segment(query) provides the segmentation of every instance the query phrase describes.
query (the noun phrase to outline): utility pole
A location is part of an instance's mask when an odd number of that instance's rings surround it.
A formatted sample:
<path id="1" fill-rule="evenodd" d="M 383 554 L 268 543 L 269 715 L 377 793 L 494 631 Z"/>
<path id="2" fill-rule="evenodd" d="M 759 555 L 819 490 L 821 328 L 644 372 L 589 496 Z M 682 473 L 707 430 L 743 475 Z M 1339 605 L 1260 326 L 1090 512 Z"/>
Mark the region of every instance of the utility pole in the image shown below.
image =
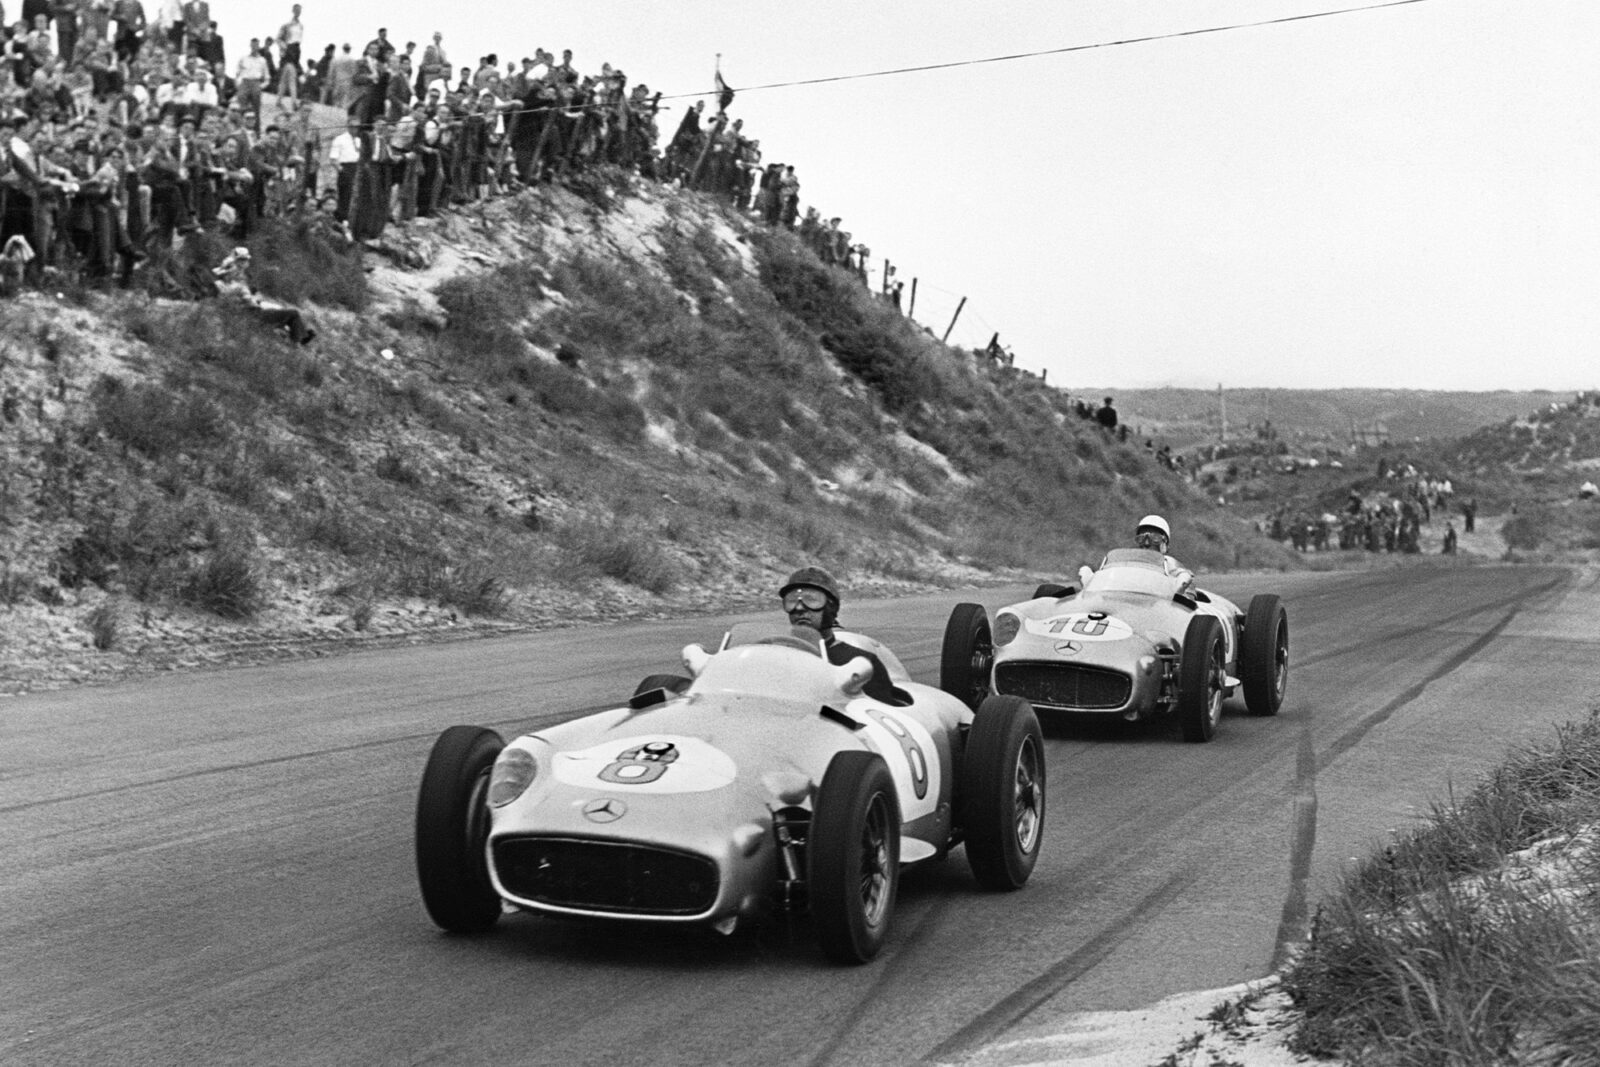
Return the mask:
<path id="1" fill-rule="evenodd" d="M 1227 425 L 1226 402 L 1222 383 L 1219 382 L 1218 389 L 1220 416 L 1220 423 L 1221 431 L 1220 436 L 1223 443 L 1227 442 Z"/>
<path id="2" fill-rule="evenodd" d="M 908 308 L 906 312 L 907 318 L 914 318 L 914 313 L 918 282 L 918 278 L 914 276 L 911 285 Z"/>

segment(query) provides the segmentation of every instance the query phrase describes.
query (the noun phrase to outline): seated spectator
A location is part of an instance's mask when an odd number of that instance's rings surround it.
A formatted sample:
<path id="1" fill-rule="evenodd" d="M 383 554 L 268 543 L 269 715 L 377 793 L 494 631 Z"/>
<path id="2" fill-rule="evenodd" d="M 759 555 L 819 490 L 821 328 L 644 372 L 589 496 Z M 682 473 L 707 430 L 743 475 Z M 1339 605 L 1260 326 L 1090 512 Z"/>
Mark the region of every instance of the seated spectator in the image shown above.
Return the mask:
<path id="1" fill-rule="evenodd" d="M 258 295 L 248 280 L 250 253 L 245 247 L 236 247 L 213 271 L 219 296 L 237 302 L 251 311 L 262 321 L 273 327 L 285 329 L 296 344 L 307 345 L 315 338 L 315 331 L 306 324 L 304 317 L 298 308 Z"/>
<path id="2" fill-rule="evenodd" d="M 219 106 L 219 97 L 216 87 L 211 80 L 211 72 L 207 67 L 201 66 L 196 69 L 195 79 L 185 87 L 181 100 L 185 114 L 198 125 L 204 121 L 207 115 Z"/>

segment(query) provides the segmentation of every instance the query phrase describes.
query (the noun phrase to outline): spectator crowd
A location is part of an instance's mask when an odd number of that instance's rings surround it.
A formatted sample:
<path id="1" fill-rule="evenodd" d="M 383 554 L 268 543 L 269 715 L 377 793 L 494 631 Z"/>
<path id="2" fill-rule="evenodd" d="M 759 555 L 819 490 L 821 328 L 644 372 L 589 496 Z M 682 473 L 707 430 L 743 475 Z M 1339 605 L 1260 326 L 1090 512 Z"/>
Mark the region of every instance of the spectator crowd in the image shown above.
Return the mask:
<path id="1" fill-rule="evenodd" d="M 726 110 L 734 94 L 721 84 L 710 115 L 703 99 L 686 109 L 664 150 L 657 149 L 661 96 L 606 63 L 595 73 L 580 73 L 570 49 L 558 57 L 542 48 L 503 67 L 493 53 L 457 68 L 439 31 L 426 46 L 394 42 L 383 28 L 356 54 L 349 43 L 308 55 L 301 5 L 293 4 L 278 29 L 236 50 L 234 60 L 204 0 L 23 0 L 13 23 L 0 0 L 0 220 L 0 261 L 6 286 L 37 282 L 52 268 L 127 284 L 139 263 L 168 251 L 185 234 L 208 229 L 243 243 L 267 216 L 303 221 L 343 244 L 377 238 L 386 227 L 606 164 L 718 196 L 773 225 L 792 229 L 825 260 L 866 278 L 869 250 L 813 207 L 800 214 L 799 181 L 791 164 L 763 164 L 760 146 Z M 346 118 L 332 127 L 315 117 L 314 103 L 338 109 Z"/>

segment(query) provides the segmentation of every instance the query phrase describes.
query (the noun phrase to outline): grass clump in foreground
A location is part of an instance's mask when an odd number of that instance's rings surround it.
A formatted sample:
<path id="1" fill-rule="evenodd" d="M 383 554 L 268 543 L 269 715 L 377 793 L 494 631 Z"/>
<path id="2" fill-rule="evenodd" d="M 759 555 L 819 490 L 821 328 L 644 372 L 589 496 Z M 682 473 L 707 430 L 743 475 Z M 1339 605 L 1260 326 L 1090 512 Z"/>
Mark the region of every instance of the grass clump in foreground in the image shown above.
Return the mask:
<path id="1" fill-rule="evenodd" d="M 1600 899 L 1600 708 L 1585 721 L 1559 729 L 1555 742 L 1516 754 L 1463 799 L 1435 808 L 1429 822 L 1353 870 L 1339 894 L 1319 907 L 1309 945 L 1284 976 L 1285 987 L 1304 1015 L 1296 1041 L 1300 1051 L 1365 1065 L 1600 1064 Z"/>

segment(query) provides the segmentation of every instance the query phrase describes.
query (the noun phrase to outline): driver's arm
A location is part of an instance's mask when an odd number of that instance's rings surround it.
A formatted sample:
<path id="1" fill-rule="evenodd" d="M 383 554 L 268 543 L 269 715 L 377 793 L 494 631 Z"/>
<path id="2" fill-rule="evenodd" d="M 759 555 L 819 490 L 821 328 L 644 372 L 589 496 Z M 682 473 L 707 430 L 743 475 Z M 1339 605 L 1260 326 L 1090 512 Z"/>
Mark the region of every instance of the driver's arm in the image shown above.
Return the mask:
<path id="1" fill-rule="evenodd" d="M 872 672 L 863 689 L 864 694 L 880 702 L 896 705 L 902 702 L 881 660 L 875 654 L 841 641 L 833 641 L 827 645 L 829 663 L 841 666 L 858 657 L 866 659 L 872 667 Z"/>

